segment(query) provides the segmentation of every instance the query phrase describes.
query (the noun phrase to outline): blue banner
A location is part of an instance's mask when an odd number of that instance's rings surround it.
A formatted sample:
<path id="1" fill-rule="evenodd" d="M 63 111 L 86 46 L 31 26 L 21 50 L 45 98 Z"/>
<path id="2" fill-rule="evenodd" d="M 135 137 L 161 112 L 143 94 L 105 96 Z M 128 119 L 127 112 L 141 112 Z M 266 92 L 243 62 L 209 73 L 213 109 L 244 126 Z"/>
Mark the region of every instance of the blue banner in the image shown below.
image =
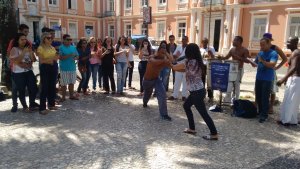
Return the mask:
<path id="1" fill-rule="evenodd" d="M 211 65 L 211 81 L 212 89 L 215 90 L 220 90 L 222 92 L 227 92 L 228 82 L 229 76 L 230 64 L 226 63 L 216 63 L 212 62 Z"/>

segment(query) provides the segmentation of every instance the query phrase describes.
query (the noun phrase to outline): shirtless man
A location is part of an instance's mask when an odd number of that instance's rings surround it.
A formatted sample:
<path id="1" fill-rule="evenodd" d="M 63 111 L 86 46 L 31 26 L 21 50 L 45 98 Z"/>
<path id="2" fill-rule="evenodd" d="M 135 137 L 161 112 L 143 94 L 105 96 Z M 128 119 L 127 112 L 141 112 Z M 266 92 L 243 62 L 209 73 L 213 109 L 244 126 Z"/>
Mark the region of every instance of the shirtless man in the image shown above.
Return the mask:
<path id="1" fill-rule="evenodd" d="M 284 83 L 286 83 L 286 86 L 284 98 L 281 105 L 280 112 L 280 119 L 278 123 L 286 126 L 291 124 L 294 125 L 298 124 L 298 119 L 297 117 L 299 112 L 300 96 L 300 51 L 298 48 L 298 44 L 299 40 L 298 37 L 293 37 L 288 39 L 287 46 L 292 52 L 292 54 L 288 62 L 290 66 L 289 66 L 287 74 L 280 80 L 277 83 L 278 87 L 279 86 Z"/>
<path id="2" fill-rule="evenodd" d="M 166 91 L 162 81 L 159 77 L 160 71 L 165 67 L 170 67 L 173 60 L 173 57 L 169 54 L 168 54 L 166 49 L 167 45 L 167 41 L 162 41 L 155 56 L 150 56 L 144 77 L 143 84 L 144 90 L 143 103 L 143 107 L 147 107 L 147 104 L 150 98 L 154 87 L 157 94 L 157 98 L 158 102 L 160 115 L 162 120 L 171 121 L 171 117 L 168 116 L 166 97 Z"/>
<path id="3" fill-rule="evenodd" d="M 228 88 L 231 89 L 234 85 L 234 91 L 231 96 L 231 93 L 232 91 L 226 93 L 226 95 L 224 99 L 224 102 L 230 103 L 231 102 L 231 98 L 239 99 L 240 93 L 240 85 L 244 71 L 243 67 L 244 63 L 250 63 L 253 67 L 257 66 L 252 62 L 249 62 L 251 61 L 247 59 L 250 58 L 250 57 L 248 49 L 242 46 L 243 40 L 244 39 L 240 36 L 235 36 L 234 40 L 233 41 L 233 49 L 232 47 L 226 57 L 221 58 L 219 59 L 225 60 L 229 59 L 231 57 L 233 58 L 231 59 L 239 62 L 239 69 L 236 81 L 228 84 Z"/>

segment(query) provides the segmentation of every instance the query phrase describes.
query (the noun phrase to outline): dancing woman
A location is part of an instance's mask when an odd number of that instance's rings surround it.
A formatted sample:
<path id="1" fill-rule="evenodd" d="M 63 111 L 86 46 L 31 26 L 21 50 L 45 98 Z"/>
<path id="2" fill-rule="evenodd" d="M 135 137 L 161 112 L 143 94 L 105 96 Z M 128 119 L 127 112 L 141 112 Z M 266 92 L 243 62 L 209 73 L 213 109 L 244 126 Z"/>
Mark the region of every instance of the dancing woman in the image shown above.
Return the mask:
<path id="1" fill-rule="evenodd" d="M 197 44 L 192 43 L 187 45 L 185 53 L 186 59 L 184 63 L 173 65 L 172 68 L 177 71 L 180 70 L 185 70 L 186 74 L 186 78 L 187 88 L 189 90 L 190 94 L 185 101 L 183 106 L 187 116 L 189 124 L 189 128 L 185 129 L 184 132 L 190 134 L 196 134 L 194 121 L 193 114 L 191 108 L 194 105 L 200 114 L 207 125 L 210 131 L 210 135 L 203 136 L 204 139 L 209 140 L 218 140 L 218 134 L 215 126 L 213 121 L 207 112 L 206 107 L 204 100 L 206 92 L 202 80 L 202 72 L 204 67 L 203 60 L 201 56 L 199 48 Z"/>

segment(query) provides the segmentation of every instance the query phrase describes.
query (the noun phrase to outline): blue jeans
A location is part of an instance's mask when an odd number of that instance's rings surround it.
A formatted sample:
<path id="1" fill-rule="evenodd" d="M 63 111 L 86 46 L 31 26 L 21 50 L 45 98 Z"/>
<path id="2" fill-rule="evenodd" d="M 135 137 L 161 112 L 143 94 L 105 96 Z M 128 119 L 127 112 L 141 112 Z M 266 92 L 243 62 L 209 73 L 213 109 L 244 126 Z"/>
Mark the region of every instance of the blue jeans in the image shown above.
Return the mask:
<path id="1" fill-rule="evenodd" d="M 77 91 L 80 92 L 81 92 L 82 89 L 84 93 L 85 92 L 86 92 L 88 87 L 88 83 L 91 75 L 90 66 L 87 66 L 87 70 L 84 72 L 79 72 L 81 73 L 81 77 L 82 77 L 79 85 Z"/>
<path id="2" fill-rule="evenodd" d="M 125 83 L 126 77 L 126 73 L 128 66 L 126 62 L 118 62 L 116 63 L 117 79 L 117 93 L 121 93 L 123 92 L 123 88 Z"/>
<path id="3" fill-rule="evenodd" d="M 168 115 L 167 107 L 166 96 L 166 92 L 161 80 L 160 79 L 157 79 L 153 80 L 143 80 L 144 95 L 143 98 L 143 104 L 147 104 L 151 97 L 153 90 L 154 87 L 155 89 L 155 90 L 157 93 L 157 97 L 159 108 L 160 115 L 163 116 Z"/>
<path id="4" fill-rule="evenodd" d="M 272 81 L 258 80 L 256 80 L 255 85 L 255 96 L 258 107 L 259 117 L 260 119 L 265 120 L 268 118 L 269 102 L 270 95 L 271 93 L 272 85 Z"/>
<path id="5" fill-rule="evenodd" d="M 160 79 L 161 79 L 164 86 L 167 92 L 168 89 L 169 81 L 169 79 L 171 69 L 167 67 L 166 67 L 162 69 L 160 73 Z"/>
<path id="6" fill-rule="evenodd" d="M 36 82 L 36 78 L 32 70 L 29 71 L 21 73 L 12 73 L 12 78 L 13 82 L 15 85 L 16 92 L 20 93 L 19 94 L 19 99 L 23 107 L 24 108 L 28 108 L 25 97 L 26 86 L 27 87 L 29 95 L 29 107 L 34 106 L 35 104 L 36 95 L 38 90 Z"/>
<path id="7" fill-rule="evenodd" d="M 97 75 L 99 67 L 99 64 L 91 64 L 90 67 L 91 72 L 92 76 L 93 84 L 93 88 L 95 91 L 96 87 L 97 79 L 98 76 Z"/>
<path id="8" fill-rule="evenodd" d="M 103 75 L 102 70 L 102 65 L 99 65 L 98 72 L 98 76 L 99 88 L 102 88 L 103 85 L 102 84 Z"/>
<path id="9" fill-rule="evenodd" d="M 186 100 L 185 101 L 183 106 L 187 116 L 189 124 L 189 129 L 194 130 L 195 130 L 195 127 L 193 115 L 191 108 L 194 104 L 195 107 L 198 111 L 207 125 L 210 131 L 211 136 L 212 135 L 216 135 L 217 133 L 217 131 L 213 121 L 207 112 L 206 107 L 204 100 L 206 93 L 204 88 L 199 90 L 190 92 L 190 94 Z"/>

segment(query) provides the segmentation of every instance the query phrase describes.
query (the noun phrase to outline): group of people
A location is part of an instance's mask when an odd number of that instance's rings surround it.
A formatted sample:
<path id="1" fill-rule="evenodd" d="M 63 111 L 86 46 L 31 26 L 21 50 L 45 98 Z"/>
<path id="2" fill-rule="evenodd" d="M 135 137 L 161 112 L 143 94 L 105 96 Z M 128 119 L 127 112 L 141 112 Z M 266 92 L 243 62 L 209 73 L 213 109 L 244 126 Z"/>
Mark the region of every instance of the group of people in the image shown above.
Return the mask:
<path id="1" fill-rule="evenodd" d="M 218 140 L 218 134 L 213 121 L 207 112 L 204 100 L 208 92 L 209 101 L 213 101 L 213 89 L 205 87 L 207 72 L 207 64 L 210 59 L 226 60 L 230 58 L 238 63 L 238 74 L 234 84 L 234 90 L 227 93 L 225 99 L 239 98 L 241 81 L 243 76 L 244 63 L 248 63 L 257 68 L 255 87 L 256 102 L 259 113 L 259 122 L 262 123 L 268 119 L 268 112 L 273 112 L 273 105 L 275 98 L 276 86 L 286 83 L 287 87 L 284 100 L 281 106 L 281 114 L 279 123 L 285 125 L 298 123 L 297 116 L 300 98 L 299 84 L 300 66 L 298 45 L 298 38 L 290 38 L 287 47 L 293 51 L 289 61 L 289 70 L 285 77 L 277 82 L 275 71 L 285 64 L 287 58 L 280 48 L 271 44 L 272 34 L 266 32 L 260 41 L 261 50 L 254 61 L 251 60 L 248 49 L 242 46 L 243 40 L 242 36 L 236 36 L 233 40 L 232 47 L 225 57 L 217 57 L 214 48 L 209 46 L 208 39 L 204 37 L 199 48 L 198 44 L 190 43 L 187 36 L 182 36 L 181 45 L 176 44 L 174 35 L 169 35 L 169 43 L 162 41 L 155 53 L 151 48 L 150 43 L 146 38 L 142 41 L 138 51 L 139 62 L 138 67 L 140 79 L 140 91 L 139 96 L 143 96 L 143 107 L 148 107 L 148 102 L 153 94 L 157 97 L 161 119 L 171 121 L 167 108 L 167 100 L 175 100 L 179 98 L 181 85 L 181 98 L 184 102 L 183 106 L 190 126 L 183 131 L 189 134 L 196 134 L 195 126 L 191 107 L 194 105 L 201 115 L 209 128 L 210 134 L 202 137 L 208 140 Z M 56 110 L 56 85 L 59 73 L 59 82 L 61 94 L 59 101 L 62 102 L 66 100 L 66 92 L 68 87 L 70 100 L 79 100 L 73 89 L 77 78 L 76 71 L 77 67 L 82 76 L 77 89 L 78 94 L 89 95 L 89 80 L 91 76 L 93 92 L 97 90 L 97 81 L 101 89 L 103 80 L 103 86 L 104 94 L 113 94 L 124 95 L 124 89 L 128 78 L 128 88 L 135 89 L 132 85 L 135 45 L 133 46 L 131 37 L 121 36 L 115 46 L 109 36 L 102 41 L 94 37 L 80 39 L 76 46 L 73 45 L 71 36 L 67 34 L 63 35 L 61 43 L 55 40 L 55 31 L 49 28 L 42 30 L 41 42 L 37 50 L 33 51 L 31 42 L 26 39 L 29 29 L 27 25 L 21 24 L 19 28 L 19 32 L 9 45 L 8 52 L 11 63 L 13 92 L 12 93 L 13 106 L 11 111 L 16 112 L 18 107 L 17 98 L 19 98 L 24 110 L 28 112 L 38 108 L 41 115 L 45 115 L 51 110 Z M 35 100 L 38 89 L 32 69 L 32 63 L 36 61 L 37 57 L 39 61 L 40 77 L 40 104 L 36 104 Z M 173 76 L 173 91 L 171 97 L 167 96 L 171 72 Z M 30 103 L 28 108 L 25 98 L 25 90 L 27 86 Z M 282 59 L 281 63 L 277 66 L 278 54 Z M 114 77 L 114 67 L 117 74 L 117 86 Z"/>

